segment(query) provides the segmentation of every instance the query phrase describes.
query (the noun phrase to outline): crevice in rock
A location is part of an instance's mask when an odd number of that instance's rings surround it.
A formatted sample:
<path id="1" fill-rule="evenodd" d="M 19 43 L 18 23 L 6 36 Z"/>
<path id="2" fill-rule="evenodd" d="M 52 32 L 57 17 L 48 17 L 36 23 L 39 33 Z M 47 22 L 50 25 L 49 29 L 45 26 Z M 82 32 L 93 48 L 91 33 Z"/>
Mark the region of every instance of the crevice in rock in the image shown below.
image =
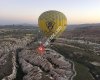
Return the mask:
<path id="1" fill-rule="evenodd" d="M 21 65 L 19 62 L 19 56 L 18 55 L 20 51 L 21 53 L 22 49 L 23 48 L 18 48 L 16 51 L 16 58 L 17 68 L 17 72 L 15 80 L 23 80 L 23 78 L 25 74 L 22 70 Z"/>

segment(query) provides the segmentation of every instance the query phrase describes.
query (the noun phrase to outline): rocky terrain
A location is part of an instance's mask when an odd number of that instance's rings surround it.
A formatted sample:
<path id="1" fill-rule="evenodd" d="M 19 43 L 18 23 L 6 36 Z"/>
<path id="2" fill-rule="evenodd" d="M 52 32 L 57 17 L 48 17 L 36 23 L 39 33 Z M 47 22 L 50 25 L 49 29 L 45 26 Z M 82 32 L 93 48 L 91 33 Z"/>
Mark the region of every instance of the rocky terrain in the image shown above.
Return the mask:
<path id="1" fill-rule="evenodd" d="M 72 80 L 76 73 L 75 74 L 74 66 L 73 62 L 63 57 L 62 55 L 55 51 L 49 48 L 46 48 L 45 54 L 43 55 L 38 54 L 35 50 L 36 46 L 37 47 L 35 43 L 37 43 L 33 35 L 26 34 L 26 35 L 18 37 L 19 36 L 18 34 L 17 38 L 13 36 L 9 36 L 10 34 L 8 35 L 8 37 L 6 33 L 3 37 L 5 38 L 0 38 L 0 80 Z M 9 31 L 10 30 L 5 30 L 5 32 Z"/>
<path id="2" fill-rule="evenodd" d="M 21 64 L 22 71 L 25 73 L 25 76 L 23 76 L 23 80 L 71 80 L 73 75 L 75 75 L 74 66 L 73 68 L 73 63 L 71 61 L 67 60 L 61 55 L 53 50 L 49 49 L 46 49 L 46 53 L 43 55 L 42 56 L 29 48 L 25 49 L 24 49 L 19 53 L 18 57 L 19 55 L 19 64 Z"/>
<path id="3" fill-rule="evenodd" d="M 19 48 L 24 48 L 22 47 L 26 46 L 27 43 L 30 42 L 31 38 L 29 36 L 25 36 L 25 37 L 21 39 L 11 38 L 5 38 L 0 40 L 0 79 L 1 80 L 1 79 L 6 80 L 6 76 L 9 77 L 7 78 L 11 80 L 14 79 L 16 76 L 17 70 L 16 66 L 17 68 L 16 57 L 16 50 Z"/>
<path id="4" fill-rule="evenodd" d="M 44 55 L 41 55 L 39 54 L 35 51 L 38 45 L 37 43 L 43 38 L 43 34 L 39 31 L 39 29 L 35 27 L 36 28 L 30 27 L 32 28 L 21 26 L 21 29 L 19 24 L 19 26 L 5 26 L 5 29 L 4 26 L 0 29 L 0 80 L 72 80 L 100 80 L 100 24 L 85 24 L 81 25 L 73 25 L 70 29 L 70 26 L 60 38 L 57 38 L 55 42 L 51 44 L 52 45 L 48 48 L 46 48 L 46 51 Z"/>
<path id="5" fill-rule="evenodd" d="M 81 24 L 83 25 L 78 25 L 74 26 L 74 24 L 72 27 L 65 31 L 63 35 L 54 42 L 56 43 L 53 43 L 53 47 L 52 48 L 67 58 L 73 61 L 76 67 L 75 67 L 77 74 L 74 78 L 74 80 L 100 80 L 100 24 Z M 80 73 L 82 72 L 85 74 Z"/>
<path id="6" fill-rule="evenodd" d="M 63 37 L 68 39 L 81 40 L 93 42 L 98 43 L 100 43 L 100 24 L 83 24 L 81 25 L 72 25 L 68 26 L 68 29 L 66 30 L 62 36 Z"/>

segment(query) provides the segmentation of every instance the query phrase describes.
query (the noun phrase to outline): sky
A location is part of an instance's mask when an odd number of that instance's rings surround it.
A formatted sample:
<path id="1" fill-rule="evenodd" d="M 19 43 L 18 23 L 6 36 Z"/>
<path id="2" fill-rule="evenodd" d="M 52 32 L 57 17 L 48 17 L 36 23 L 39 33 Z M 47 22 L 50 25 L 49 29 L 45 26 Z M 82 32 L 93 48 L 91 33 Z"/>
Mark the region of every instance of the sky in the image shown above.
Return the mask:
<path id="1" fill-rule="evenodd" d="M 49 10 L 56 10 L 61 12 L 65 14 L 67 18 L 68 22 L 68 24 L 77 24 L 94 23 L 100 23 L 100 0 L 0 0 L 0 23 L 1 25 L 10 24 L 38 24 L 38 18 L 41 14 L 42 13 Z"/>

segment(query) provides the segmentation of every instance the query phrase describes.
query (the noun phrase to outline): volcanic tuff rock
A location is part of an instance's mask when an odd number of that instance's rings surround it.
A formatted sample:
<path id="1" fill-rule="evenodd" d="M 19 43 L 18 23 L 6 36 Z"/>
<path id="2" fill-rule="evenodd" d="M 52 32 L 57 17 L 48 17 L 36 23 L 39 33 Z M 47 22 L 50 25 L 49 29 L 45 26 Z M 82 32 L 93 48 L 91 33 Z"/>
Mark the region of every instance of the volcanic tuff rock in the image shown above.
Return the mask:
<path id="1" fill-rule="evenodd" d="M 47 48 L 46 49 L 46 53 L 43 55 L 38 54 L 35 50 L 36 45 L 34 43 L 31 39 L 26 39 L 28 40 L 23 39 L 25 40 L 13 40 L 16 42 L 12 44 L 8 42 L 9 43 L 1 43 L 4 45 L 1 45 L 0 54 L 0 73 L 1 71 L 0 75 L 2 80 L 71 80 L 73 77 L 75 73 L 73 63 L 70 61 L 66 59 L 61 55 L 57 52 L 51 49 Z M 15 47 L 12 47 L 13 46 Z"/>
<path id="2" fill-rule="evenodd" d="M 27 48 L 24 49 L 20 52 L 18 56 L 19 56 L 19 62 L 21 65 L 21 67 L 24 73 L 25 73 L 25 77 L 24 75 L 23 80 L 71 80 L 72 76 L 76 73 L 75 72 L 73 68 L 73 63 L 70 61 L 66 59 L 61 55 L 55 51 L 51 49 L 46 49 L 46 53 L 43 55 L 41 55 L 37 53 L 33 50 L 29 48 L 25 49 Z"/>

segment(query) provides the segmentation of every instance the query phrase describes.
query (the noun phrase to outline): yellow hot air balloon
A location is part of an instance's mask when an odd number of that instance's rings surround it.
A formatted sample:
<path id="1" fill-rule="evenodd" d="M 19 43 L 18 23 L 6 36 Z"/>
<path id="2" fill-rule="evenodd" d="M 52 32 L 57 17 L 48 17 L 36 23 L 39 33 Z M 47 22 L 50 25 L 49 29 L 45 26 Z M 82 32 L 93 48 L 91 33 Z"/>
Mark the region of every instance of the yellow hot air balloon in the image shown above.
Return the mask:
<path id="1" fill-rule="evenodd" d="M 67 20 L 66 16 L 62 13 L 58 11 L 52 10 L 48 11 L 47 11 L 43 13 L 39 16 L 38 23 L 39 26 L 41 30 L 45 35 L 45 36 L 49 37 L 54 33 L 55 33 L 58 28 L 60 27 L 60 29 L 58 33 L 57 33 L 55 37 L 58 37 L 65 29 L 67 25 Z"/>

